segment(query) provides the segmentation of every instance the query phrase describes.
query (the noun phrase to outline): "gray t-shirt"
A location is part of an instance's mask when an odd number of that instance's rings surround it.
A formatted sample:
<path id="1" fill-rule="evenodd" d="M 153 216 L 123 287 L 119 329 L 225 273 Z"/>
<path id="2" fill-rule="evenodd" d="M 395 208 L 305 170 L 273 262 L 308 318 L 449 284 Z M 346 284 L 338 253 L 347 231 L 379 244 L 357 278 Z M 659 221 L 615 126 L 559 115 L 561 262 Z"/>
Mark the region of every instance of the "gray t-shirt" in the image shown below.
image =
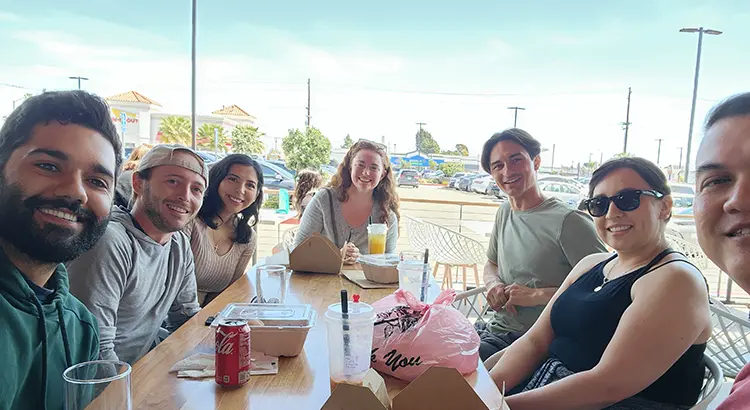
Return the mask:
<path id="1" fill-rule="evenodd" d="M 572 209 L 556 198 L 548 198 L 536 207 L 526 210 L 512 210 L 509 203 L 505 203 L 498 209 L 487 253 L 488 260 L 498 263 L 499 281 L 506 285 L 514 283 L 533 288 L 559 287 L 575 265 L 584 257 L 594 253 L 606 252 L 606 247 L 598 237 L 591 217 L 585 213 Z M 517 307 L 518 316 L 503 309 L 496 313 L 486 327 L 494 333 L 509 332 L 525 332 L 533 325 L 543 310 L 545 306 Z"/>
<path id="2" fill-rule="evenodd" d="M 130 214 L 115 207 L 112 218 L 104 234 L 96 246 L 68 265 L 70 292 L 82 301 L 97 319 L 100 333 L 100 358 L 107 360 L 122 360 L 132 364 L 148 352 L 156 339 L 162 322 L 166 319 L 168 331 L 174 330 L 200 310 L 197 297 L 194 261 L 188 238 L 183 232 L 175 232 L 168 243 L 160 245 L 135 226 Z"/>
<path id="3" fill-rule="evenodd" d="M 345 241 L 351 236 L 351 241 L 363 255 L 368 253 L 368 246 L 367 219 L 361 226 L 353 227 L 348 224 L 342 214 L 341 203 L 336 197 L 335 193 L 328 189 L 320 189 L 305 208 L 294 242 L 295 247 L 316 232 L 325 236 L 339 248 L 343 247 Z M 388 227 L 386 239 L 386 254 L 395 252 L 398 235 L 398 219 L 393 211 L 390 211 L 388 217 Z M 375 202 L 370 214 L 374 223 L 381 223 L 381 203 Z M 334 205 L 331 211 L 331 201 Z M 337 234 L 334 235 L 334 228 Z"/>

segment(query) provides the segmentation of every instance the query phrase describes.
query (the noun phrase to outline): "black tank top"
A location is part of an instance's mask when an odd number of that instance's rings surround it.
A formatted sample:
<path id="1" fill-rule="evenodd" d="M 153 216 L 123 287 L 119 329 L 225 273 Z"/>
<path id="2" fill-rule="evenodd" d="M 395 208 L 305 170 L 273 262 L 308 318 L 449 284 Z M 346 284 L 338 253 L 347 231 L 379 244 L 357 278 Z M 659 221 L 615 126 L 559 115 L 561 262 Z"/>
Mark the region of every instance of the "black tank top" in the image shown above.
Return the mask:
<path id="1" fill-rule="evenodd" d="M 656 266 L 668 254 L 680 252 L 667 249 L 658 255 L 648 265 L 610 281 L 597 292 L 593 290 L 602 284 L 604 278 L 603 269 L 606 264 L 617 257 L 617 254 L 598 264 L 577 279 L 566 291 L 561 294 L 552 307 L 550 320 L 555 336 L 549 348 L 550 356 L 559 359 L 570 371 L 579 372 L 589 370 L 597 365 L 614 334 L 622 315 L 631 304 L 631 289 L 635 281 L 654 269 L 668 263 L 680 261 L 690 263 L 683 259 L 672 260 Z M 706 347 L 706 343 L 691 346 L 666 373 L 636 396 L 659 402 L 686 405 L 692 405 L 696 403 L 701 389 L 705 371 L 703 356 Z"/>

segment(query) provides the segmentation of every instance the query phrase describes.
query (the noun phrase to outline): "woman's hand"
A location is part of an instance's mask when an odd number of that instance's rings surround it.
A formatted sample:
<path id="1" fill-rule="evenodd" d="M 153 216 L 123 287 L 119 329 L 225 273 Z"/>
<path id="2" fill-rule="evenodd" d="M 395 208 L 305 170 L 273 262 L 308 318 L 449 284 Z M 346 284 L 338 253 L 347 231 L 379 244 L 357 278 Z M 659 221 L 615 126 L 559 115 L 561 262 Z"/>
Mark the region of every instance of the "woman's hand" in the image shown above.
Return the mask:
<path id="1" fill-rule="evenodd" d="M 341 250 L 342 256 L 344 263 L 348 265 L 355 264 L 360 255 L 359 249 L 351 242 L 347 242 Z"/>

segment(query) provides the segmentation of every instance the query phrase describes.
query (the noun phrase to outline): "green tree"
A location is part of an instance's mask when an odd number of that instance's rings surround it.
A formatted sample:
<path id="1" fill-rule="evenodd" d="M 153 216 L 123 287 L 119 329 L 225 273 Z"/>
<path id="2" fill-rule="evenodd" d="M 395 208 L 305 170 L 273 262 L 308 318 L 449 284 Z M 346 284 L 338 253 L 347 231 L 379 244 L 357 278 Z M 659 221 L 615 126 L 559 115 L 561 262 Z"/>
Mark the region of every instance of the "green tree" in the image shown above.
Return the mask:
<path id="1" fill-rule="evenodd" d="M 432 170 L 436 170 L 438 168 L 438 164 L 433 160 L 431 158 L 428 162 L 428 168 Z"/>
<path id="2" fill-rule="evenodd" d="M 258 128 L 250 125 L 238 125 L 231 131 L 233 152 L 249 154 L 262 154 L 265 150 L 265 144 L 260 140 L 265 134 L 259 131 Z"/>
<path id="3" fill-rule="evenodd" d="M 461 162 L 444 162 L 438 166 L 438 169 L 442 171 L 447 177 L 451 177 L 456 173 L 464 171 L 464 164 Z"/>
<path id="4" fill-rule="evenodd" d="M 462 156 L 469 156 L 469 151 L 467 146 L 463 144 L 456 144 L 455 148 L 457 153 Z"/>
<path id="5" fill-rule="evenodd" d="M 400 168 L 403 169 L 412 169 L 411 164 L 403 159 L 401 159 L 400 162 Z"/>
<path id="6" fill-rule="evenodd" d="M 341 148 L 346 149 L 348 149 L 355 143 L 349 134 L 347 134 Z"/>
<path id="7" fill-rule="evenodd" d="M 612 159 L 614 159 L 626 157 L 635 157 L 635 155 L 631 153 L 623 152 L 621 153 L 619 153 L 613 156 Z"/>
<path id="8" fill-rule="evenodd" d="M 162 120 L 159 127 L 159 133 L 161 134 L 159 142 L 167 144 L 178 144 L 186 146 L 192 146 L 191 127 L 191 123 L 189 119 L 179 116 L 170 116 L 163 119 Z"/>
<path id="9" fill-rule="evenodd" d="M 196 145 L 198 149 L 203 150 L 211 151 L 226 152 L 229 141 L 229 138 L 223 126 L 215 124 L 209 124 L 207 123 L 200 126 L 197 132 L 197 138 Z M 214 129 L 218 129 L 218 146 L 215 145 L 216 141 Z"/>
<path id="10" fill-rule="evenodd" d="M 291 169 L 298 170 L 308 168 L 318 169 L 321 165 L 329 163 L 331 152 L 331 145 L 330 140 L 323 135 L 317 128 L 311 127 L 302 132 L 298 129 L 290 129 L 287 136 L 282 139 L 282 147 L 286 159 L 286 163 Z"/>
<path id="11" fill-rule="evenodd" d="M 419 152 L 428 154 L 432 154 L 441 153 L 439 145 L 433 138 L 429 132 L 424 129 L 420 129 L 416 135 L 416 147 Z"/>

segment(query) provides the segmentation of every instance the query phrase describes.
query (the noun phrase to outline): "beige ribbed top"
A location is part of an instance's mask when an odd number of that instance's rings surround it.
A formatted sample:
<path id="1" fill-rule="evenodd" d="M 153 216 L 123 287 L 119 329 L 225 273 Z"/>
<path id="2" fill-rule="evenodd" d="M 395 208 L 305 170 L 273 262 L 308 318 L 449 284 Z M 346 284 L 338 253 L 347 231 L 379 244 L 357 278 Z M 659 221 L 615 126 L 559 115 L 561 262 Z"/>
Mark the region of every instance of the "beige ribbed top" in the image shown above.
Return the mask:
<path id="1" fill-rule="evenodd" d="M 202 303 L 206 293 L 218 293 L 224 290 L 246 272 L 256 246 L 257 239 L 254 232 L 248 244 L 233 243 L 229 251 L 223 255 L 217 254 L 209 238 L 209 227 L 197 217 L 192 221 L 183 229 L 190 239 L 195 263 L 195 270 L 199 299 Z"/>

